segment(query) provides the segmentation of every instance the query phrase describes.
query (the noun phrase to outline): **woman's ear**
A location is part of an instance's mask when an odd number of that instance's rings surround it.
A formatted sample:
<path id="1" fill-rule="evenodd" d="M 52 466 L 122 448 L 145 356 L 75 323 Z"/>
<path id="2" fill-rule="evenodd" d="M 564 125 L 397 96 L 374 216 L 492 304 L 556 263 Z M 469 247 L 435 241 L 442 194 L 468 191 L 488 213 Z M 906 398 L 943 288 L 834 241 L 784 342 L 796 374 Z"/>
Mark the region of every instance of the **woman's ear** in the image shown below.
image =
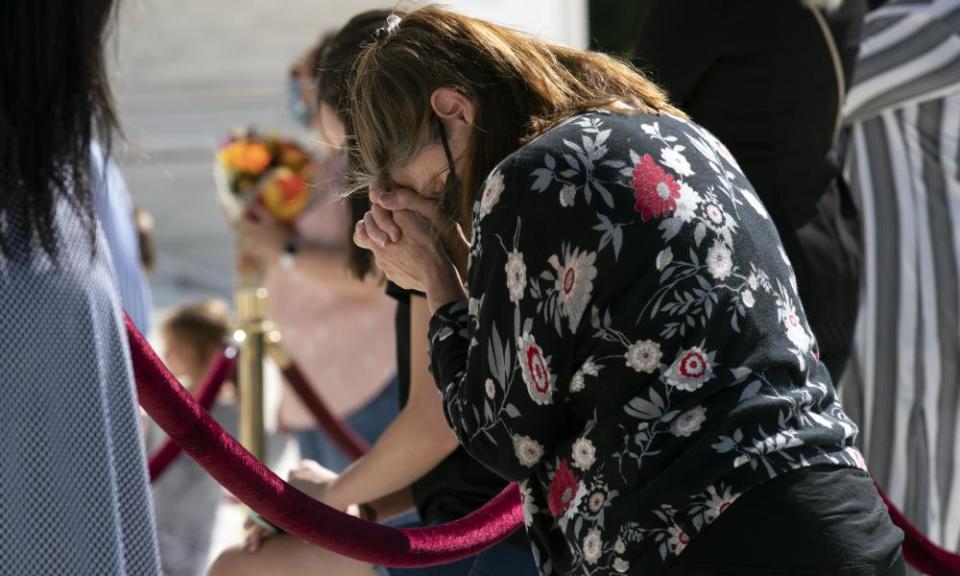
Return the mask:
<path id="1" fill-rule="evenodd" d="M 442 87 L 435 90 L 431 96 L 431 105 L 436 115 L 446 123 L 455 125 L 460 123 L 468 127 L 473 125 L 475 118 L 475 107 L 471 99 L 452 87 Z"/>

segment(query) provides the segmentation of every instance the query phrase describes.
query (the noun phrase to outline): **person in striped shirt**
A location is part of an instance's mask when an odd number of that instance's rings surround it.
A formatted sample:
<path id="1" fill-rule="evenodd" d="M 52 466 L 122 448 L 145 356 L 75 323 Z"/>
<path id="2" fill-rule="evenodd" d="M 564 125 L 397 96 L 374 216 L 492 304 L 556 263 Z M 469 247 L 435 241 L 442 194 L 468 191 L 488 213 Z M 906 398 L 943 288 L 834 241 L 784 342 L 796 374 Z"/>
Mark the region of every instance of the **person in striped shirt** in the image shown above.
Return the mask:
<path id="1" fill-rule="evenodd" d="M 851 185 L 858 194 L 863 215 L 865 250 L 865 288 L 857 330 L 853 359 L 843 386 L 844 405 L 852 419 L 861 424 L 861 443 L 873 474 L 908 518 L 938 544 L 955 551 L 960 547 L 960 318 L 960 68 L 960 0 L 892 0 L 868 16 L 855 77 L 845 108 L 850 141 L 848 168 Z"/>

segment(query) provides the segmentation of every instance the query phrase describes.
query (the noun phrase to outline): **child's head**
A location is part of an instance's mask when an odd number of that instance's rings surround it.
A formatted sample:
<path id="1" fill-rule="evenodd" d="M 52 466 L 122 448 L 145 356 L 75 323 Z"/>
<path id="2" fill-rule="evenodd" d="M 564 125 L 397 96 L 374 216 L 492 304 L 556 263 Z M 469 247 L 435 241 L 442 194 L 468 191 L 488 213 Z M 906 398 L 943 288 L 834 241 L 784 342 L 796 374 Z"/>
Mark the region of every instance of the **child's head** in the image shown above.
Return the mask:
<path id="1" fill-rule="evenodd" d="M 165 360 L 169 368 L 175 375 L 189 377 L 193 386 L 202 377 L 214 356 L 222 345 L 229 328 L 229 309 L 223 301 L 216 299 L 209 299 L 185 306 L 174 311 L 163 324 L 162 331 L 165 353 Z"/>

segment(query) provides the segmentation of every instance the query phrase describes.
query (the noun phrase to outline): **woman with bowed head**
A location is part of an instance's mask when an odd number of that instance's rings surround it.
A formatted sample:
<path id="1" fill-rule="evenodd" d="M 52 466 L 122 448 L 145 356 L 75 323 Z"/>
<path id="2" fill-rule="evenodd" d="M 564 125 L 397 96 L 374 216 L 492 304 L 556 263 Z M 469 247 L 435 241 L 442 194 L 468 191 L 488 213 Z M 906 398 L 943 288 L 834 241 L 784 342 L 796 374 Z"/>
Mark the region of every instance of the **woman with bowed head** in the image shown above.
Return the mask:
<path id="1" fill-rule="evenodd" d="M 425 291 L 432 316 L 429 332 L 432 368 L 450 425 L 469 454 L 504 477 L 520 483 L 526 525 L 538 567 L 543 574 L 902 574 L 901 533 L 893 526 L 853 443 L 857 429 L 841 408 L 798 299 L 794 275 L 768 214 L 724 145 L 668 103 L 663 92 L 633 68 L 603 55 L 551 45 L 486 22 L 430 6 L 391 22 L 385 34 L 361 55 L 354 69 L 350 113 L 356 138 L 354 187 L 369 188 L 374 207 L 356 227 L 355 242 L 372 251 L 380 270 L 401 287 Z M 468 245 L 456 223 L 473 238 Z"/>
<path id="2" fill-rule="evenodd" d="M 80 574 L 150 576 L 160 573 L 152 504 L 138 420 L 137 403 L 116 278 L 103 225 L 96 217 L 95 204 L 112 190 L 108 184 L 112 135 L 117 128 L 103 49 L 116 6 L 112 0 L 11 0 L 0 3 L 0 182 L 0 385 L 3 397 L 0 416 L 0 574 Z"/>
<path id="3" fill-rule="evenodd" d="M 390 284 L 385 291 L 398 302 L 394 327 L 380 327 L 385 332 L 395 331 L 400 412 L 365 455 L 338 475 L 309 460 L 291 472 L 290 484 L 335 509 L 350 510 L 369 521 L 388 521 L 410 527 L 436 525 L 456 520 L 476 510 L 503 490 L 507 483 L 462 450 L 445 421 L 441 401 L 428 368 L 427 333 L 430 316 L 424 295 Z M 338 576 L 382 574 L 398 576 L 531 576 L 536 573 L 526 536 L 521 532 L 475 556 L 441 566 L 402 569 L 375 567 L 340 556 L 286 534 L 277 534 L 268 526 L 258 525 L 251 530 L 245 545 L 224 551 L 210 569 L 211 576 L 233 576 L 269 574 L 334 574 Z M 346 103 L 353 64 L 361 50 L 386 31 L 385 21 L 399 16 L 382 11 L 369 11 L 356 15 L 330 39 L 319 61 L 317 82 L 321 129 L 343 140 L 349 135 Z M 372 263 L 369 252 L 358 248 L 351 259 L 355 270 L 371 269 Z M 351 196 L 352 208 L 368 200 L 366 196 Z M 362 218 L 370 204 L 356 213 L 356 219 Z M 405 515 L 413 509 L 418 519 Z"/>

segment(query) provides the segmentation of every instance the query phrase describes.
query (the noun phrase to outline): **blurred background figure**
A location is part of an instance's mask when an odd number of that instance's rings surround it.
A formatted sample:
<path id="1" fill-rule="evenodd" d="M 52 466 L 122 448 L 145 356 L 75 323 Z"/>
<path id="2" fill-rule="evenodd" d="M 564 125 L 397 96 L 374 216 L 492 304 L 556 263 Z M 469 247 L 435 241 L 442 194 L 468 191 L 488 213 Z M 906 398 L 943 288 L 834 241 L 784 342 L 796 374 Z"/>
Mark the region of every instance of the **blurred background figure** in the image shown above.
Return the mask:
<path id="1" fill-rule="evenodd" d="M 950 550 L 960 550 L 960 280 L 960 26 L 960 0 L 892 1 L 869 15 L 854 82 L 846 105 L 846 121 L 851 128 L 849 174 L 863 211 L 865 246 L 865 294 L 860 316 L 853 362 L 842 389 L 845 409 L 860 425 L 863 451 L 876 478 L 912 522 L 938 544 Z"/>
<path id="2" fill-rule="evenodd" d="M 299 57 L 291 68 L 288 85 L 290 111 L 313 134 L 315 157 L 313 161 L 312 204 L 291 227 L 274 219 L 266 210 L 256 207 L 240 225 L 239 233 L 267 266 L 267 284 L 271 297 L 270 317 L 283 334 L 283 344 L 317 392 L 338 417 L 344 418 L 362 437 L 372 444 L 397 413 L 396 365 L 393 333 L 389 329 L 395 306 L 380 288 L 377 275 L 368 267 L 351 275 L 349 256 L 352 252 L 350 238 L 353 228 L 350 202 L 365 203 L 365 199 L 345 200 L 339 197 L 346 165 L 343 148 L 345 136 L 342 124 L 337 119 L 321 63 L 324 54 L 339 49 L 333 45 L 334 34 L 328 33 Z M 340 472 L 350 461 L 336 448 L 292 391 L 286 388 L 280 410 L 280 424 L 284 429 L 296 432 L 301 457 L 317 461 L 325 467 Z"/>
<path id="3" fill-rule="evenodd" d="M 202 574 L 207 562 L 217 508 L 224 490 L 193 460 L 182 453 L 152 485 L 163 574 L 170 576 L 192 576 Z M 228 305 L 221 300 L 211 299 L 184 306 L 172 312 L 160 328 L 164 362 L 194 396 L 209 367 L 222 351 L 230 323 Z M 227 430 L 236 435 L 238 415 L 232 383 L 226 383 L 217 402 L 212 407 L 210 413 Z M 165 442 L 167 436 L 151 421 L 146 436 L 147 449 L 152 452 Z"/>
<path id="4" fill-rule="evenodd" d="M 821 360 L 826 364 L 835 383 L 839 382 L 850 353 L 859 296 L 861 257 L 859 216 L 841 173 L 843 160 L 836 146 L 844 90 L 853 72 L 867 6 L 865 0 L 821 1 L 782 0 L 773 3 L 765 0 L 647 0 L 641 10 L 634 62 L 669 92 L 671 100 L 728 147 L 772 216 L 795 271 L 801 300 L 819 346 Z M 696 42 L 677 41 L 680 29 L 684 38 L 697 38 Z"/>
<path id="5" fill-rule="evenodd" d="M 5 40 L 0 57 L 0 312 L 0 376 L 4 395 L 0 414 L 0 574 L 47 574 L 154 575 L 160 571 L 151 501 L 137 416 L 136 399 L 115 271 L 107 241 L 111 219 L 101 223 L 98 207 L 113 193 L 109 160 L 113 135 L 118 127 L 103 51 L 116 8 L 112 0 L 69 1 L 64 0 L 0 2 L 0 36 Z M 122 207 L 112 223 L 131 222 L 132 212 Z M 136 249 L 125 262 L 138 271 Z M 127 233 L 124 248 L 133 248 Z"/>

